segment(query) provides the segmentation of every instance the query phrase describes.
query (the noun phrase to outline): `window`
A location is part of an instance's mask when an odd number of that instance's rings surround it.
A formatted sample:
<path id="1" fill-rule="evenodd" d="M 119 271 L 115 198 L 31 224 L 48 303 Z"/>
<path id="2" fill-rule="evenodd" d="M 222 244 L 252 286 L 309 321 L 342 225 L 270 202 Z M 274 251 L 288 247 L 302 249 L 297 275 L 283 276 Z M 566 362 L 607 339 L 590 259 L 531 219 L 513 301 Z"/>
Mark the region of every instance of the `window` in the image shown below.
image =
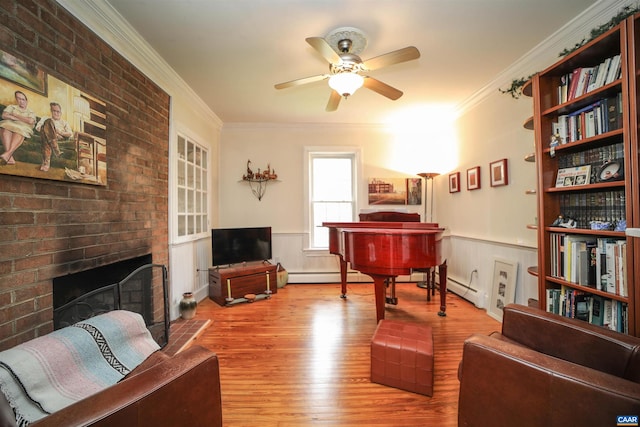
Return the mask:
<path id="1" fill-rule="evenodd" d="M 328 229 L 321 225 L 326 221 L 353 221 L 356 210 L 356 165 L 357 153 L 353 151 L 337 152 L 309 152 L 309 197 L 310 249 L 327 249 L 329 244 Z"/>
<path id="2" fill-rule="evenodd" d="M 208 151 L 202 146 L 190 139 L 179 134 L 177 140 L 177 207 L 176 211 L 177 217 L 176 236 L 180 239 L 187 237 L 199 237 L 208 233 L 208 190 L 207 186 L 208 180 Z"/>

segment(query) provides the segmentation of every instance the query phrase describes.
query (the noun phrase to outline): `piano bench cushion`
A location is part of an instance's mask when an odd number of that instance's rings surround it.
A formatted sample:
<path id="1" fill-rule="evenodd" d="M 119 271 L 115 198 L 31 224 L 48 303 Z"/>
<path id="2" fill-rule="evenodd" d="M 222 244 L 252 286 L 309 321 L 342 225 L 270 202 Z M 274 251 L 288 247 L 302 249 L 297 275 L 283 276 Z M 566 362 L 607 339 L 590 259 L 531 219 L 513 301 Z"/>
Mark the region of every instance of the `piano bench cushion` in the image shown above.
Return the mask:
<path id="1" fill-rule="evenodd" d="M 429 396 L 433 396 L 433 367 L 434 367 L 432 330 L 430 326 L 410 322 L 384 319 L 379 322 L 371 342 L 371 381 L 377 383 Z"/>

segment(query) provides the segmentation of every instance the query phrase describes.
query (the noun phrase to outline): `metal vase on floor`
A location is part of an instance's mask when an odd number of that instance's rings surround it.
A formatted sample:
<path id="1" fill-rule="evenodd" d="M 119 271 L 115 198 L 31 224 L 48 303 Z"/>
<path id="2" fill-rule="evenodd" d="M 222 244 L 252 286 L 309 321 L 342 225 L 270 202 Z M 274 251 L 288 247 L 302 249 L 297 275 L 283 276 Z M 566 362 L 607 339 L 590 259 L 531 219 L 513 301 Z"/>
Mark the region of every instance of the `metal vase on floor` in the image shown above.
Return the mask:
<path id="1" fill-rule="evenodd" d="M 179 304 L 179 308 L 180 312 L 182 318 L 186 320 L 193 318 L 195 316 L 197 308 L 197 302 L 192 292 L 185 292 Z"/>

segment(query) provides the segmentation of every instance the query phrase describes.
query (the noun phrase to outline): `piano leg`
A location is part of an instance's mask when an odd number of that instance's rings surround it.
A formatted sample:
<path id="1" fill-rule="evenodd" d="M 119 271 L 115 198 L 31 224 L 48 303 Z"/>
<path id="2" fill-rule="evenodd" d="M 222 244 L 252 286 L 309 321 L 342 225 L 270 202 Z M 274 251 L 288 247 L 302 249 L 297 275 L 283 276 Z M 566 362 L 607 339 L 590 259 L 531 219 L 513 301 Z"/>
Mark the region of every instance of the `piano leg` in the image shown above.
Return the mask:
<path id="1" fill-rule="evenodd" d="M 346 299 L 347 297 L 347 263 L 341 256 L 339 259 L 340 264 L 340 268 L 341 290 L 341 298 Z"/>
<path id="2" fill-rule="evenodd" d="M 386 280 L 390 277 L 375 274 L 371 274 L 367 273 L 374 281 L 375 302 L 376 306 L 376 317 L 378 324 L 385 316 L 385 309 L 386 287 Z"/>
<path id="3" fill-rule="evenodd" d="M 446 261 L 439 266 L 440 292 L 440 310 L 438 313 L 438 315 L 443 317 L 446 316 L 446 302 L 447 280 L 447 266 Z"/>

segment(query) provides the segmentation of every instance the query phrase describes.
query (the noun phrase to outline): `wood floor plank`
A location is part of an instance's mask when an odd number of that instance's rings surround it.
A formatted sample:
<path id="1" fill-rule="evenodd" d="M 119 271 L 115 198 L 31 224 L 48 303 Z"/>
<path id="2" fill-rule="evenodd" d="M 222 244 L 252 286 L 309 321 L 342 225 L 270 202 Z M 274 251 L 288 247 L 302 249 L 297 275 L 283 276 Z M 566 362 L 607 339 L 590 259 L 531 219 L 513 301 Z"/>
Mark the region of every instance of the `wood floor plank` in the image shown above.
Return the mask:
<path id="1" fill-rule="evenodd" d="M 397 288 L 398 306 L 387 305 L 386 318 L 432 325 L 434 340 L 434 396 L 429 397 L 370 382 L 370 342 L 376 326 L 373 284 L 349 284 L 347 300 L 339 298 L 340 288 L 338 284 L 290 284 L 279 290 L 271 299 L 223 307 L 208 299 L 199 304 L 196 318 L 211 319 L 211 324 L 195 342 L 217 352 L 220 362 L 224 425 L 228 427 L 261 426 L 407 426 L 424 425 L 457 426 L 458 389 L 457 369 L 462 355 L 462 342 L 473 333 L 488 333 L 500 328 L 501 324 L 470 303 L 449 292 L 447 299 L 447 317 L 439 317 L 439 295 L 427 302 L 425 290 L 412 283 L 398 283 Z"/>

